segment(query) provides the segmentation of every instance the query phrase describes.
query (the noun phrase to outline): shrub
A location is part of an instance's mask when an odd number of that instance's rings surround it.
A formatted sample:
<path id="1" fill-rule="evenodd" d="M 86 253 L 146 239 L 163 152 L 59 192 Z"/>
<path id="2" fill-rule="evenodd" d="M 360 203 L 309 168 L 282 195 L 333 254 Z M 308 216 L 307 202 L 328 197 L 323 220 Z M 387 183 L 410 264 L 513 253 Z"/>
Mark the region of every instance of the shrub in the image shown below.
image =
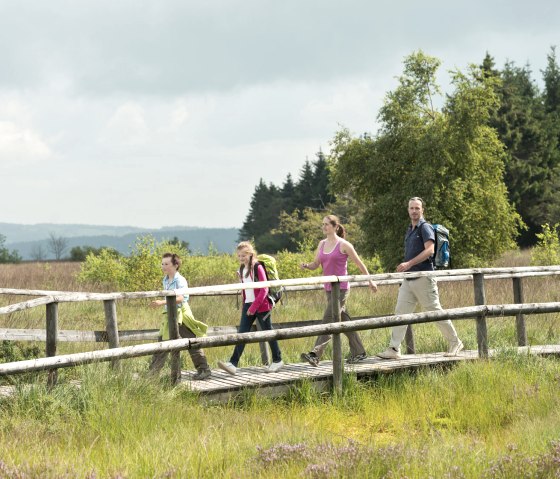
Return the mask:
<path id="1" fill-rule="evenodd" d="M 560 250 L 559 229 L 560 225 L 558 222 L 552 227 L 547 223 L 542 226 L 542 233 L 537 233 L 536 235 L 538 239 L 537 245 L 533 249 L 531 255 L 531 264 L 544 266 L 549 265 L 555 265 L 560 264 Z"/>

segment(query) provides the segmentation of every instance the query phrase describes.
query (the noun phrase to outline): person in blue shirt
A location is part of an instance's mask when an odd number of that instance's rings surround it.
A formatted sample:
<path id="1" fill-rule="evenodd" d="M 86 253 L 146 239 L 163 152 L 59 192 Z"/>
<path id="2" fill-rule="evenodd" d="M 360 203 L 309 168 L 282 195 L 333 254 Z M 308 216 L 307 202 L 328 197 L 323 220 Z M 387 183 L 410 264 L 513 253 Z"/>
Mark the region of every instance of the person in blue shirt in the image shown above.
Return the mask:
<path id="1" fill-rule="evenodd" d="M 405 254 L 404 261 L 397 266 L 397 272 L 416 271 L 433 271 L 433 264 L 431 259 L 434 254 L 435 236 L 432 226 L 426 222 L 423 216 L 424 212 L 424 201 L 418 197 L 414 197 L 409 200 L 408 207 L 408 212 L 411 222 L 405 235 Z M 395 315 L 413 313 L 419 303 L 425 311 L 442 310 L 436 279 L 432 277 L 422 276 L 424 277 L 404 279 L 399 290 Z M 444 356 L 454 356 L 464 348 L 462 341 L 458 338 L 455 328 L 450 320 L 435 322 L 448 343 L 448 350 Z M 400 346 L 405 336 L 408 325 L 394 326 L 391 331 L 391 339 L 388 349 L 376 355 L 383 359 L 397 359 L 401 357 Z"/>
<path id="2" fill-rule="evenodd" d="M 181 293 L 188 287 L 187 281 L 178 271 L 181 264 L 181 259 L 177 254 L 165 253 L 162 257 L 161 267 L 164 274 L 163 281 L 163 290 L 176 290 L 177 312 L 177 317 L 179 325 L 179 333 L 181 338 L 193 338 L 206 335 L 207 326 L 203 323 L 194 319 L 188 303 L 189 296 Z M 188 349 L 189 353 L 197 372 L 192 378 L 196 380 L 202 380 L 211 377 L 211 371 L 204 353 L 203 349 Z M 149 368 L 150 372 L 155 373 L 159 372 L 165 363 L 168 353 L 154 353 Z M 158 341 L 169 340 L 169 328 L 167 314 L 165 314 L 161 324 Z M 151 302 L 150 306 L 154 308 L 158 308 L 162 306 L 166 306 L 166 299 L 162 300 L 155 300 Z"/>

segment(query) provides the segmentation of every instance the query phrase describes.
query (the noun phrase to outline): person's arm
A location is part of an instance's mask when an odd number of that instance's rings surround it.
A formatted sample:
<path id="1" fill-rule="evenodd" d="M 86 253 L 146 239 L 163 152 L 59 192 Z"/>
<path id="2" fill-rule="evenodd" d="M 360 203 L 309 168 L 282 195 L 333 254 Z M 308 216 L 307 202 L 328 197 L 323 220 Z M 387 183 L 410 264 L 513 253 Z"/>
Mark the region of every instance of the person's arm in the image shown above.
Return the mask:
<path id="1" fill-rule="evenodd" d="M 167 304 L 165 299 L 163 300 L 152 300 L 149 306 L 153 308 L 156 308 Z M 162 289 L 164 290 L 166 289 L 165 282 L 165 276 L 162 281 Z"/>
<path id="2" fill-rule="evenodd" d="M 301 269 L 316 270 L 320 265 L 319 257 L 320 253 L 320 246 L 321 244 L 324 240 L 319 243 L 319 245 L 316 250 L 315 257 L 313 261 L 314 262 L 306 263 L 301 263 L 300 265 Z"/>
<path id="3" fill-rule="evenodd" d="M 268 287 L 263 287 L 261 288 L 255 288 L 254 291 L 255 295 L 255 299 L 249 308 L 247 312 L 248 315 L 251 316 L 255 315 L 256 313 L 262 305 L 264 301 L 268 301 L 267 297 L 268 295 Z M 257 268 L 258 282 L 267 281 L 266 273 L 262 265 L 258 264 Z"/>
<path id="4" fill-rule="evenodd" d="M 349 258 L 353 261 L 361 272 L 365 275 L 369 275 L 367 268 L 355 250 L 352 244 L 347 241 L 343 241 L 341 247 L 341 251 L 343 254 L 347 254 Z M 377 291 L 377 287 L 376 283 L 369 279 L 369 286 L 374 292 Z"/>
<path id="5" fill-rule="evenodd" d="M 424 244 L 424 250 L 419 254 L 415 257 L 408 261 L 402 263 L 397 266 L 397 272 L 405 272 L 415 265 L 420 263 L 424 261 L 433 256 L 434 252 L 434 248 L 435 242 L 432 240 L 427 240 Z"/>

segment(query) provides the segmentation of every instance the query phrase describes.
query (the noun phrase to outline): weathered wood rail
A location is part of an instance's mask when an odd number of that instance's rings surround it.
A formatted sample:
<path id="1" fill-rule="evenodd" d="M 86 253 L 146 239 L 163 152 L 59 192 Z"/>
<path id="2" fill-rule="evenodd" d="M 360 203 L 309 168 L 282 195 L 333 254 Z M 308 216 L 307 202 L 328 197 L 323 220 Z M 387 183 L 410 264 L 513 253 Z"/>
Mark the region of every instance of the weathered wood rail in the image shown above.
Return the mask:
<path id="1" fill-rule="evenodd" d="M 185 349 L 219 347 L 243 343 L 264 342 L 274 339 L 282 340 L 327 334 L 333 334 L 333 384 L 336 391 L 341 389 L 344 370 L 340 337 L 342 332 L 382 328 L 405 324 L 409 325 L 446 319 L 476 319 L 478 356 L 484 358 L 489 356 L 486 318 L 515 315 L 518 346 L 527 346 L 527 339 L 524 314 L 560 312 L 560 303 L 543 303 L 523 304 L 523 278 L 560 275 L 560 266 L 544 267 L 495 268 L 409 273 L 396 273 L 337 277 L 331 276 L 263 282 L 256 284 L 236 284 L 188 288 L 180 293 L 198 296 L 238 294 L 240 290 L 265 286 L 283 286 L 289 290 L 303 291 L 322 288 L 323 283 L 333 283 L 333 295 L 339 294 L 339 282 L 348 281 L 358 286 L 365 286 L 370 279 L 381 285 L 401 283 L 403 279 L 424 276 L 435 276 L 440 281 L 473 281 L 475 306 L 439 311 L 396 316 L 368 317 L 342 323 L 338 307 L 332 312 L 336 322 L 318 325 L 318 321 L 275 324 L 275 331 L 260 331 L 238 334 L 230 327 L 214 328 L 208 337 L 192 339 L 179 339 L 176 317 L 175 296 L 179 291 L 161 291 L 122 293 L 84 293 L 0 288 L 0 294 L 40 296 L 40 297 L 0 308 L 0 314 L 8 314 L 46 305 L 46 326 L 45 331 L 4 329 L 0 331 L 0 339 L 27 340 L 45 340 L 47 358 L 12 363 L 0 364 L 0 375 L 4 375 L 45 370 L 49 370 L 48 385 L 56 384 L 58 368 L 109 360 L 116 366 L 119 360 L 162 352 L 172 352 L 171 379 L 175 384 L 181 377 L 179 352 Z M 166 342 L 125 347 L 120 347 L 120 341 L 154 339 L 158 336 L 156 330 L 118 331 L 115 300 L 166 297 L 171 340 Z M 104 301 L 106 331 L 58 331 L 58 307 L 62 302 Z M 516 304 L 486 305 L 484 285 L 486 280 L 512 278 L 514 300 Z M 56 356 L 58 342 L 64 340 L 91 340 L 108 342 L 110 350 Z M 407 353 L 414 353 L 414 341 L 410 327 L 407 336 Z M 268 360 L 265 346 L 262 350 L 264 363 Z"/>

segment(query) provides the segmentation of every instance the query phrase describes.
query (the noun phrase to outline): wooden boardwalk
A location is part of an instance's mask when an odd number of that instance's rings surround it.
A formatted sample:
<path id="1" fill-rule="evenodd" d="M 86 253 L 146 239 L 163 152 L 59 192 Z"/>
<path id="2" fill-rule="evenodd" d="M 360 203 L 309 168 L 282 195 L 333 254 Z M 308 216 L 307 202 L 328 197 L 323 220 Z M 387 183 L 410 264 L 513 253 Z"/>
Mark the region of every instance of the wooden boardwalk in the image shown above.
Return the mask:
<path id="1" fill-rule="evenodd" d="M 266 367 L 254 367 L 238 368 L 237 374 L 233 376 L 217 368 L 212 370 L 212 375 L 209 379 L 202 381 L 195 381 L 191 379 L 196 371 L 182 371 L 180 385 L 192 391 L 199 393 L 203 399 L 217 402 L 226 401 L 242 393 L 248 389 L 255 389 L 260 394 L 271 396 L 279 396 L 287 393 L 290 387 L 302 380 L 309 380 L 317 390 L 329 390 L 333 375 L 332 361 L 324 360 L 316 367 L 306 363 L 297 363 L 287 364 L 279 371 L 275 373 L 266 373 Z M 370 377 L 380 374 L 386 374 L 405 369 L 417 369 L 422 367 L 448 365 L 463 361 L 471 361 L 479 359 L 477 350 L 463 351 L 454 357 L 445 357 L 443 353 L 435 353 L 404 355 L 399 360 L 386 360 L 375 357 L 369 357 L 365 360 L 353 365 L 345 364 L 345 372 L 356 374 L 359 379 Z M 543 356 L 550 355 L 560 355 L 560 345 L 550 345 L 546 346 L 518 347 L 518 354 L 531 354 Z M 496 350 L 489 350 L 489 358 L 497 354 Z"/>
<path id="2" fill-rule="evenodd" d="M 316 368 L 307 363 L 296 363 L 286 364 L 280 371 L 273 373 L 267 373 L 265 366 L 255 367 L 238 368 L 237 374 L 233 376 L 217 368 L 212 370 L 212 377 L 203 381 L 195 381 L 191 379 L 196 371 L 182 371 L 179 386 L 200 394 L 202 400 L 206 402 L 224 402 L 234 398 L 249 390 L 256 390 L 258 394 L 275 397 L 286 394 L 292 386 L 303 380 L 309 380 L 316 390 L 331 390 L 331 385 L 333 374 L 332 361 L 324 360 Z M 381 374 L 388 374 L 405 369 L 412 370 L 420 368 L 455 364 L 459 362 L 478 360 L 478 352 L 474 350 L 467 350 L 454 357 L 445 357 L 443 352 L 433 353 L 404 355 L 400 360 L 385 360 L 375 357 L 370 357 L 356 364 L 349 365 L 345 363 L 345 373 L 356 374 L 358 379 L 363 379 Z M 551 355 L 560 356 L 560 345 L 544 345 L 546 346 L 517 347 L 518 353 L 545 356 Z M 0 397 L 9 397 L 14 395 L 18 389 L 14 386 L 0 386 Z M 497 350 L 489 350 L 489 358 L 496 356 Z M 72 382 L 79 388 L 79 381 Z"/>

